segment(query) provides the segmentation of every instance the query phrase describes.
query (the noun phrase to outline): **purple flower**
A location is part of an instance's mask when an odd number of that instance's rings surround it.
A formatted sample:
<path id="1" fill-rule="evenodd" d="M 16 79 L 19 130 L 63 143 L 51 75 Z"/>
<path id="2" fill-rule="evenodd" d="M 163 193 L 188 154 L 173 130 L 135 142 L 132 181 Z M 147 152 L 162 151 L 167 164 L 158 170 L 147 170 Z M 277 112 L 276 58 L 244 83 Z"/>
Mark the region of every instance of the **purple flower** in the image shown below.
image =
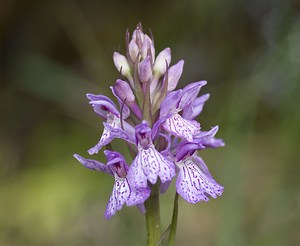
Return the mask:
<path id="1" fill-rule="evenodd" d="M 173 180 L 172 179 L 175 175 L 175 168 L 174 163 L 165 158 L 165 157 L 156 150 L 152 141 L 152 132 L 151 128 L 149 128 L 147 123 L 143 122 L 142 124 L 136 126 L 135 131 L 136 129 L 135 137 L 136 135 L 136 144 L 138 148 L 138 153 L 136 157 L 131 165 L 129 170 L 128 175 L 132 180 L 135 187 L 148 187 L 147 180 L 154 185 L 157 181 L 158 176 L 162 183 Z"/>
<path id="2" fill-rule="evenodd" d="M 125 109 L 125 113 L 130 114 L 130 109 L 132 113 L 133 113 L 139 118 L 141 118 L 141 112 L 139 107 L 137 103 L 134 95 L 128 83 L 120 79 L 118 79 L 115 84 L 115 85 L 110 87 L 114 96 L 118 99 L 121 109 L 123 106 L 123 112 Z"/>
<path id="3" fill-rule="evenodd" d="M 156 59 L 154 64 L 153 65 L 153 69 L 154 73 L 158 78 L 166 72 L 167 68 L 169 65 L 171 61 L 171 49 L 169 48 L 165 48 L 164 50 L 159 53 Z"/>
<path id="4" fill-rule="evenodd" d="M 191 203 L 196 203 L 202 201 L 208 201 L 210 196 L 217 199 L 217 196 L 221 196 L 224 189 L 224 187 L 220 185 L 214 180 L 209 171 L 203 160 L 195 154 L 185 158 L 175 163 L 179 167 L 179 171 L 176 183 L 176 187 L 178 194 L 182 197 L 187 201 Z"/>
<path id="5" fill-rule="evenodd" d="M 132 78 L 130 66 L 125 56 L 124 56 L 117 52 L 114 52 L 113 57 L 113 59 L 115 66 L 119 72 L 129 80 L 132 85 L 133 85 L 133 78 Z"/>
<path id="6" fill-rule="evenodd" d="M 152 78 L 153 73 L 152 68 L 153 65 L 151 61 L 151 57 L 149 56 L 148 56 L 140 63 L 139 70 L 139 77 L 141 82 L 143 83 L 150 82 Z"/>
<path id="7" fill-rule="evenodd" d="M 207 167 L 201 158 L 197 155 L 196 151 L 199 150 L 211 147 L 212 148 L 224 146 L 224 142 L 220 139 L 216 139 L 215 136 L 218 130 L 218 126 L 214 126 L 210 131 L 201 131 L 196 135 L 194 137 L 192 142 L 183 139 L 179 144 L 177 137 L 172 141 L 170 136 L 161 134 L 166 138 L 168 145 L 166 149 L 162 153 L 170 159 L 174 160 L 175 163 L 178 168 L 178 175 L 176 183 L 177 192 L 186 200 L 191 203 L 196 203 L 200 201 L 208 201 L 210 196 L 216 199 L 217 195 L 222 195 L 223 189 L 213 178 L 209 172 Z M 161 191 L 165 191 L 168 187 L 168 182 L 161 187 Z"/>
<path id="8" fill-rule="evenodd" d="M 137 27 L 133 33 L 132 38 L 132 39 L 129 44 L 128 50 L 131 58 L 133 62 L 135 62 L 139 52 L 143 61 L 147 56 L 148 55 L 150 55 L 152 59 L 152 64 L 154 61 L 155 55 L 155 51 L 154 44 L 152 40 L 148 35 L 143 33 L 142 28 L 140 24 L 138 24 Z"/>
<path id="9" fill-rule="evenodd" d="M 209 98 L 209 94 L 205 94 L 201 96 L 196 98 L 193 100 L 187 105 L 183 108 L 182 114 L 183 118 L 187 119 L 188 120 L 192 120 L 194 119 L 202 112 L 204 104 Z"/>
<path id="10" fill-rule="evenodd" d="M 200 144 L 206 148 L 213 148 L 222 147 L 226 145 L 222 139 L 216 139 L 215 136 L 219 128 L 218 126 L 214 126 L 216 127 L 212 127 L 211 130 L 207 131 L 201 131 L 194 136 L 194 140 L 193 141 L 199 144 Z"/>
<path id="11" fill-rule="evenodd" d="M 117 52 L 113 53 L 113 61 L 121 76 L 111 88 L 113 94 L 118 101 L 118 106 L 106 96 L 89 94 L 87 96 L 95 112 L 104 119 L 104 129 L 99 141 L 95 146 L 88 150 L 88 154 L 95 154 L 104 146 L 109 144 L 113 139 L 118 138 L 126 141 L 133 160 L 129 167 L 120 153 L 113 151 L 104 151 L 108 161 L 106 165 L 100 162 L 82 157 L 77 154 L 73 155 L 87 168 L 114 175 L 115 183 L 105 213 L 106 219 L 110 219 L 125 204 L 129 206 L 136 206 L 144 212 L 145 211 L 144 202 L 150 196 L 151 188 L 155 183 L 162 193 L 167 190 L 177 172 L 176 190 L 187 202 L 194 203 L 202 201 L 208 201 L 210 196 L 214 198 L 222 195 L 223 187 L 215 181 L 202 159 L 197 155 L 197 151 L 208 148 L 214 148 L 224 146 L 223 139 L 214 138 L 218 130 L 218 126 L 213 127 L 208 131 L 202 131 L 199 123 L 194 119 L 202 112 L 205 102 L 209 99 L 209 94 L 205 94 L 198 97 L 201 87 L 207 84 L 205 80 L 189 84 L 182 89 L 175 90 L 183 71 L 184 61 L 180 60 L 175 64 L 171 66 L 171 48 L 165 48 L 156 57 L 153 38 L 142 32 L 142 25 L 138 24 L 132 35 L 127 31 L 125 38 L 127 51 L 124 55 Z M 149 202 L 151 203 L 152 195 Z"/>
<path id="12" fill-rule="evenodd" d="M 108 161 L 106 165 L 98 161 L 84 158 L 77 154 L 74 154 L 74 156 L 81 164 L 90 169 L 95 170 L 109 174 L 114 176 L 115 181 L 112 192 L 107 205 L 105 213 L 105 218 L 109 219 L 115 214 L 117 210 L 121 210 L 125 202 L 127 206 L 133 206 L 135 205 L 140 207 L 149 196 L 150 194 L 150 189 L 146 187 L 144 188 L 137 189 L 133 187 L 127 174 L 128 172 L 128 167 L 123 157 L 120 153 L 113 151 L 109 151 L 104 151 Z"/>
<path id="13" fill-rule="evenodd" d="M 110 143 L 116 136 L 111 134 L 107 127 L 108 126 L 115 128 L 121 128 L 121 124 L 120 113 L 117 108 L 115 104 L 108 97 L 101 95 L 87 94 L 87 97 L 90 101 L 90 103 L 97 114 L 103 118 L 106 119 L 106 123 L 104 125 L 104 130 L 101 137 L 99 141 L 95 146 L 88 150 L 88 153 L 91 155 L 97 153 L 104 146 Z M 126 131 L 133 134 L 135 129 L 125 121 L 122 122 Z M 129 116 L 129 109 L 125 106 L 123 112 L 123 120 Z"/>
<path id="14" fill-rule="evenodd" d="M 200 132 L 200 124 L 196 121 L 183 118 L 179 113 L 194 101 L 200 90 L 202 86 L 206 85 L 206 81 L 196 82 L 188 85 L 184 89 L 175 91 L 169 93 L 162 103 L 161 108 L 160 114 L 160 118 L 164 120 L 163 127 L 164 129 L 173 135 L 177 137 L 185 139 L 189 141 L 193 141 L 193 136 Z"/>

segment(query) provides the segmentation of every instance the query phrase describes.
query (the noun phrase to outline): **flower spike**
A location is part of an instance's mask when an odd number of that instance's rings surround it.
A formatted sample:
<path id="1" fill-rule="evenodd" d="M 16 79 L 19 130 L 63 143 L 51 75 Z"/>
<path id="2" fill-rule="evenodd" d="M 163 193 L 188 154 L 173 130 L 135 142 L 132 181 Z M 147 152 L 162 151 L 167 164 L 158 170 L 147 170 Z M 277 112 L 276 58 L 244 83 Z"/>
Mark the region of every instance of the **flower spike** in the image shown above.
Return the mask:
<path id="1" fill-rule="evenodd" d="M 183 89 L 176 89 L 182 74 L 185 60 L 180 60 L 171 65 L 171 50 L 168 46 L 157 54 L 155 50 L 153 35 L 144 33 L 141 23 L 138 23 L 131 36 L 127 29 L 125 37 L 126 45 L 126 53 L 113 52 L 113 62 L 120 76 L 110 88 L 115 101 L 104 95 L 86 94 L 94 111 L 103 121 L 104 129 L 97 144 L 88 150 L 89 155 L 96 154 L 106 145 L 104 152 L 107 160 L 106 164 L 74 154 L 75 158 L 86 168 L 111 175 L 114 179 L 114 185 L 104 214 L 106 219 L 111 219 L 124 205 L 135 206 L 146 215 L 149 245 L 155 244 L 160 240 L 159 233 L 159 212 L 158 199 L 159 195 L 167 191 L 168 187 L 172 185 L 173 178 L 175 178 L 176 195 L 174 202 L 174 213 L 172 218 L 176 218 L 179 195 L 189 203 L 207 202 L 211 198 L 216 198 L 222 195 L 224 187 L 216 182 L 199 154 L 203 149 L 221 147 L 225 145 L 222 139 L 216 138 L 219 127 L 215 126 L 208 130 L 203 130 L 196 118 L 202 111 L 205 103 L 209 98 L 209 93 L 198 96 L 202 87 L 208 83 L 204 80 L 188 84 Z M 128 151 L 132 158 L 129 166 L 122 154 L 116 151 L 113 140 L 117 138 L 126 143 Z M 176 222 L 172 221 L 172 228 L 169 235 L 175 234 Z"/>

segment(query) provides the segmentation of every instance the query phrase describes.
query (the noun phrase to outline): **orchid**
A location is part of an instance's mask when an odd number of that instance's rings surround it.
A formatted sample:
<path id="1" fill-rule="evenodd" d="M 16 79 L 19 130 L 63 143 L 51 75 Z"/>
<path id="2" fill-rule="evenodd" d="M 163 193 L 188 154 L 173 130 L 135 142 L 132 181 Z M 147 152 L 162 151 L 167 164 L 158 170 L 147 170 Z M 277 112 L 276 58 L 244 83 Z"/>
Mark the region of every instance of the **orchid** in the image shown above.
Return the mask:
<path id="1" fill-rule="evenodd" d="M 111 195 L 109 199 L 105 213 L 105 218 L 109 219 L 115 214 L 117 210 L 120 210 L 125 203 L 129 206 L 138 206 L 144 212 L 143 205 L 144 201 L 149 197 L 150 193 L 150 189 L 147 187 L 140 189 L 135 189 L 127 175 L 128 171 L 128 166 L 123 156 L 119 153 L 115 151 L 110 151 L 106 150 L 104 152 L 108 160 L 106 165 L 98 161 L 91 159 L 86 159 L 77 154 L 74 154 L 74 157 L 84 166 L 90 169 L 102 172 L 109 174 L 114 177 L 115 181 Z"/>
<path id="2" fill-rule="evenodd" d="M 225 145 L 222 139 L 214 138 L 220 127 L 216 126 L 207 131 L 203 131 L 195 119 L 202 111 L 205 103 L 209 98 L 209 94 L 198 96 L 202 87 L 206 85 L 207 81 L 199 81 L 187 85 L 182 89 L 175 90 L 178 84 L 183 71 L 184 61 L 180 60 L 175 65 L 171 65 L 171 48 L 166 48 L 155 56 L 154 39 L 143 32 L 141 24 L 138 24 L 131 37 L 128 31 L 126 35 L 126 56 L 116 52 L 112 55 L 114 63 L 121 77 L 110 88 L 119 106 L 106 96 L 102 95 L 86 94 L 94 111 L 98 115 L 103 119 L 104 130 L 97 144 L 87 151 L 91 155 L 97 154 L 104 146 L 110 149 L 103 151 L 109 161 L 105 164 L 93 159 L 86 159 L 77 154 L 73 156 L 84 166 L 90 169 L 110 174 L 115 180 L 112 192 L 105 213 L 105 218 L 109 219 L 125 205 L 130 206 L 137 206 L 141 212 L 145 212 L 148 235 L 147 239 L 148 245 L 156 245 L 161 239 L 159 208 L 159 197 L 172 184 L 172 180 L 176 178 L 176 189 L 173 215 L 169 235 L 169 245 L 173 245 L 176 231 L 179 195 L 188 202 L 193 204 L 223 195 L 224 187 L 215 181 L 198 152 L 207 148 L 221 147 Z M 123 155 L 113 149 L 113 140 L 117 138 L 124 140 L 132 158 L 131 164 L 127 165 Z"/>

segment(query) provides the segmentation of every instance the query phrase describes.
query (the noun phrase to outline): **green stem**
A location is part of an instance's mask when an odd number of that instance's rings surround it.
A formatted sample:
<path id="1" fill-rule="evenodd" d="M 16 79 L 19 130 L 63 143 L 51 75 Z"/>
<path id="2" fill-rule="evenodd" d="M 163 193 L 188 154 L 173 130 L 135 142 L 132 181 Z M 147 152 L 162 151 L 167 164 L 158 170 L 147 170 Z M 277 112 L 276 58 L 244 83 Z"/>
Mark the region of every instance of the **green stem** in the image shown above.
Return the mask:
<path id="1" fill-rule="evenodd" d="M 173 210 L 172 221 L 170 231 L 168 243 L 168 246 L 174 246 L 175 244 L 175 239 L 177 226 L 178 214 L 178 193 L 176 192 L 174 200 L 174 205 Z"/>
<path id="2" fill-rule="evenodd" d="M 156 246 L 161 236 L 160 219 L 159 195 L 159 189 L 158 191 L 159 185 L 157 184 L 153 186 L 152 187 L 152 191 L 150 196 L 146 202 L 145 201 L 146 211 L 146 217 L 147 237 L 147 245 L 150 246 Z"/>

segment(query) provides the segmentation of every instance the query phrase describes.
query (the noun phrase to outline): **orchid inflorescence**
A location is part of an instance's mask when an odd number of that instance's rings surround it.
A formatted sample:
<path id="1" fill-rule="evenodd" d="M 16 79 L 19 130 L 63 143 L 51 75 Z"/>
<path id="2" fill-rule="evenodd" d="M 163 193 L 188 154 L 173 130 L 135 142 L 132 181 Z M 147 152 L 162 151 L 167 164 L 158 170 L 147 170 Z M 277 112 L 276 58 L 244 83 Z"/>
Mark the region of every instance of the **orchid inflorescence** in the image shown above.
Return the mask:
<path id="1" fill-rule="evenodd" d="M 209 131 L 202 131 L 199 124 L 195 119 L 201 112 L 205 103 L 209 97 L 209 93 L 198 97 L 201 87 L 207 84 L 205 80 L 189 84 L 182 89 L 175 90 L 183 70 L 184 61 L 182 60 L 171 66 L 171 48 L 166 48 L 155 57 L 154 39 L 143 33 L 141 24 L 138 24 L 130 40 L 130 33 L 126 32 L 126 45 L 127 51 L 125 56 L 117 52 L 113 54 L 114 63 L 121 76 L 112 87 L 110 87 L 119 104 L 119 108 L 110 98 L 103 95 L 86 94 L 96 114 L 104 119 L 104 130 L 98 143 L 87 152 L 91 155 L 96 154 L 105 146 L 108 148 L 103 151 L 107 159 L 106 165 L 94 159 L 86 159 L 77 154 L 73 155 L 81 164 L 90 169 L 106 173 L 114 177 L 115 183 L 105 211 L 105 218 L 109 219 L 125 204 L 129 206 L 137 206 L 141 211 L 145 212 L 144 204 L 153 191 L 152 186 L 159 187 L 161 193 L 165 192 L 177 174 L 176 185 L 176 192 L 189 203 L 196 203 L 202 201 L 208 201 L 209 197 L 216 198 L 222 194 L 224 188 L 215 181 L 201 157 L 197 154 L 197 150 L 224 146 L 224 141 L 215 138 L 219 126 L 212 127 Z M 122 154 L 112 150 L 111 141 L 116 138 L 120 138 L 127 142 L 128 150 L 134 159 L 129 167 Z"/>

